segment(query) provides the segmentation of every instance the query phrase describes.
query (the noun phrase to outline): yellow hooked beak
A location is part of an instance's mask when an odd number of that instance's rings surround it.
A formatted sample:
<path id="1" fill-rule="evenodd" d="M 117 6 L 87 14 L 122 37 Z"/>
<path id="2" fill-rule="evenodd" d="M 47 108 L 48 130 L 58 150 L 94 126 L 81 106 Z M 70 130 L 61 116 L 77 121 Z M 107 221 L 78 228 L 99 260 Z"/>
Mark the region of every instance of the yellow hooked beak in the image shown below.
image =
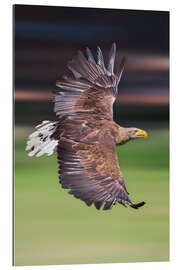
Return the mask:
<path id="1" fill-rule="evenodd" d="M 145 138 L 149 135 L 148 134 L 147 132 L 143 130 L 139 130 L 136 134 L 137 137 Z"/>

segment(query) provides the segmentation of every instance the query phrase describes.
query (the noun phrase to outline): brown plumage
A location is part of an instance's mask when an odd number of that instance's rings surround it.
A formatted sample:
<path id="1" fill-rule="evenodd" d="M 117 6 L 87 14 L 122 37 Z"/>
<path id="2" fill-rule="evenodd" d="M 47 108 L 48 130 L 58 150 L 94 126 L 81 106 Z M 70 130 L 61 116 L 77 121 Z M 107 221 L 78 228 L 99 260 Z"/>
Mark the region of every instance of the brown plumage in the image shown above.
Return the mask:
<path id="1" fill-rule="evenodd" d="M 123 176 L 120 170 L 116 150 L 116 145 L 125 143 L 131 139 L 148 136 L 146 132 L 136 128 L 122 128 L 113 121 L 113 104 L 118 93 L 118 86 L 124 67 L 125 60 L 123 57 L 118 71 L 114 75 L 114 66 L 116 51 L 116 46 L 114 42 L 110 51 L 107 69 L 105 66 L 102 53 L 99 47 L 97 53 L 98 58 L 97 64 L 90 50 L 86 48 L 87 59 L 81 51 L 72 60 L 68 65 L 74 77 L 64 77 L 64 81 L 58 81 L 57 84 L 58 89 L 54 98 L 54 110 L 59 119 L 55 124 L 45 123 L 39 126 L 37 131 L 31 135 L 31 139 L 39 136 L 36 145 L 45 138 L 49 139 L 42 151 L 42 147 L 36 148 L 30 140 L 26 150 L 32 150 L 31 155 L 39 151 L 39 156 L 44 153 L 53 153 L 48 150 L 49 141 L 53 144 L 53 152 L 57 151 L 58 155 L 59 169 L 59 181 L 63 188 L 70 189 L 69 193 L 82 200 L 89 206 L 93 203 L 98 210 L 103 204 L 103 210 L 111 209 L 117 202 L 125 206 L 129 205 L 133 208 L 137 209 L 142 206 L 144 202 L 133 204 L 130 199 L 125 185 Z M 45 129 L 48 124 L 49 132 L 47 137 L 41 137 Z"/>

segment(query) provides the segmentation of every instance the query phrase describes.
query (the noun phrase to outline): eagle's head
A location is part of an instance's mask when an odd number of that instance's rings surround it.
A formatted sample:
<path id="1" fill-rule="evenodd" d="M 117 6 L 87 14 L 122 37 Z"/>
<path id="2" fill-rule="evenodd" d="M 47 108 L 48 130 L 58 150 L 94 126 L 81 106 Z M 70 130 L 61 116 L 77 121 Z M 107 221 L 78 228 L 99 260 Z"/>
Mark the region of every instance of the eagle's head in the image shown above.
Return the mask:
<path id="1" fill-rule="evenodd" d="M 118 132 L 116 134 L 115 138 L 116 144 L 123 144 L 131 140 L 131 139 L 142 138 L 146 138 L 148 135 L 149 134 L 145 131 L 141 129 L 136 128 L 134 127 L 126 128 L 119 126 L 117 130 Z"/>
<path id="2" fill-rule="evenodd" d="M 128 128 L 128 134 L 130 139 L 141 138 L 146 138 L 148 135 L 149 134 L 145 131 L 137 128 L 131 127 L 133 128 Z"/>

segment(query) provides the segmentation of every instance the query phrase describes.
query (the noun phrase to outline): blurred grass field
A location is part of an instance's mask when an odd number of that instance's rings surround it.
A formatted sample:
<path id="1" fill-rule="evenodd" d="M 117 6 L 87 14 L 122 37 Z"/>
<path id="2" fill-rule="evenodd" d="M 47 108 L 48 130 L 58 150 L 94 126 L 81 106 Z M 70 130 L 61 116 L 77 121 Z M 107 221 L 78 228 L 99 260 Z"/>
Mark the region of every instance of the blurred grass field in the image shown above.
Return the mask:
<path id="1" fill-rule="evenodd" d="M 14 233 L 15 243 L 15 265 L 30 265 L 100 263 L 139 262 L 164 261 L 169 260 L 169 134 L 167 130 L 150 130 L 148 140 L 139 139 L 117 148 L 120 166 L 125 178 L 128 191 L 133 202 L 139 202 L 143 200 L 148 204 L 136 211 L 130 207 L 126 208 L 118 204 L 109 211 L 97 211 L 94 206 L 88 207 L 81 201 L 67 194 L 67 190 L 62 189 L 58 182 L 58 167 L 56 155 L 49 157 L 28 157 L 25 151 L 26 140 L 28 135 L 32 130 L 26 127 L 16 127 L 15 132 L 15 180 L 14 184 L 15 194 L 15 229 Z"/>

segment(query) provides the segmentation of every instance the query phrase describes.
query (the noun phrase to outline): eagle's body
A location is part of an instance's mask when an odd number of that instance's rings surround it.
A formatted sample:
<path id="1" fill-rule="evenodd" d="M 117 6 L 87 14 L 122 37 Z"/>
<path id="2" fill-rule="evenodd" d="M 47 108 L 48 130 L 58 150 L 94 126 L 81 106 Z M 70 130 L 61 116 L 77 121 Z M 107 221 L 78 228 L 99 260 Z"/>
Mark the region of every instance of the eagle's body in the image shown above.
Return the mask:
<path id="1" fill-rule="evenodd" d="M 116 150 L 116 145 L 125 143 L 131 139 L 147 136 L 146 132 L 136 128 L 122 128 L 113 121 L 113 104 L 118 93 L 118 86 L 124 66 L 124 60 L 122 60 L 118 73 L 115 75 L 113 70 L 115 58 L 116 48 L 114 43 L 110 52 L 108 68 L 105 68 L 103 57 L 100 48 L 98 48 L 98 62 L 97 65 L 89 49 L 87 49 L 88 60 L 81 52 L 72 61 L 68 66 L 75 78 L 65 77 L 63 82 L 57 82 L 57 85 L 60 89 L 55 97 L 55 103 L 54 110 L 59 119 L 55 122 L 45 121 L 37 127 L 37 131 L 30 135 L 26 150 L 31 150 L 30 155 L 36 154 L 40 156 L 45 153 L 49 155 L 57 151 L 58 155 L 59 169 L 59 180 L 63 188 L 70 189 L 69 193 L 82 200 L 89 206 L 94 203 L 98 210 L 104 204 L 104 210 L 109 209 L 118 202 L 125 206 L 128 205 L 136 209 L 145 203 L 133 204 L 130 199 L 125 185 L 123 176 L 120 170 Z"/>

